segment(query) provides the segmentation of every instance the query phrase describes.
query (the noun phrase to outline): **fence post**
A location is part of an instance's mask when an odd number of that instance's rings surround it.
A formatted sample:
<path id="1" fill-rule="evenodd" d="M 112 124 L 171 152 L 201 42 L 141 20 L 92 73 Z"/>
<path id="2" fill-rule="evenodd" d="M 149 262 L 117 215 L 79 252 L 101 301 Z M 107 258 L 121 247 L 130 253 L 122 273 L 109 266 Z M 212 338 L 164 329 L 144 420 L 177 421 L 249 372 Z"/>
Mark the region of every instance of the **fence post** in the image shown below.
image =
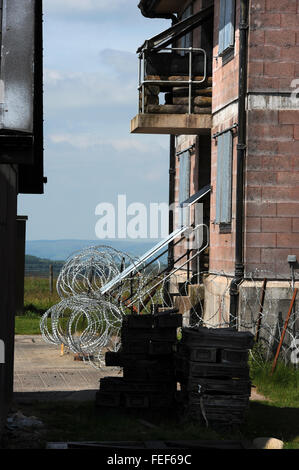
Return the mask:
<path id="1" fill-rule="evenodd" d="M 53 266 L 51 263 L 49 266 L 49 289 L 51 296 L 53 293 Z"/>

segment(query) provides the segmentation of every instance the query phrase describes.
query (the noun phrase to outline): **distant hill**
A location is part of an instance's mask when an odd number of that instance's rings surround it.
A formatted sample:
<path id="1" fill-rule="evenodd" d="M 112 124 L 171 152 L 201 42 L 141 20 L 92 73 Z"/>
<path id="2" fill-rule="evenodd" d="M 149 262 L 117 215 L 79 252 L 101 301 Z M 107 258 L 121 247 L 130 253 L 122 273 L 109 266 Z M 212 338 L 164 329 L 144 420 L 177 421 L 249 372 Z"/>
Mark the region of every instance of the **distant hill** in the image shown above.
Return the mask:
<path id="1" fill-rule="evenodd" d="M 64 260 L 77 251 L 90 246 L 107 245 L 128 253 L 134 256 L 140 256 L 154 246 L 158 240 L 141 241 L 139 240 L 134 241 L 130 240 L 84 240 L 66 239 L 64 240 L 42 240 L 26 241 L 26 255 L 29 255 L 48 260 L 57 261 Z"/>

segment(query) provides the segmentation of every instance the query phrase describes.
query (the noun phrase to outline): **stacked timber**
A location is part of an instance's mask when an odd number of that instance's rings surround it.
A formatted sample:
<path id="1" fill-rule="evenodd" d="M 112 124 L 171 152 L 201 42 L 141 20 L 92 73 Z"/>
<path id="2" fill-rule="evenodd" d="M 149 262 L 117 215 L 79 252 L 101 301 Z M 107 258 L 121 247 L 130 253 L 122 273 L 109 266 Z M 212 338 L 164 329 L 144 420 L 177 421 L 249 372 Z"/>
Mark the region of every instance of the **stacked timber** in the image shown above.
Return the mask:
<path id="1" fill-rule="evenodd" d="M 175 76 L 171 77 L 149 76 L 146 80 L 164 80 L 164 84 L 159 86 L 153 85 L 146 85 L 144 88 L 144 112 L 152 114 L 189 114 L 189 87 L 184 84 L 180 86 L 173 86 L 173 82 L 178 81 L 188 80 L 188 77 L 183 77 Z M 191 99 L 191 110 L 192 114 L 211 114 L 212 102 L 212 83 L 211 78 L 207 78 L 205 82 L 192 86 Z M 165 93 L 165 103 L 160 105 L 159 98 L 159 93 Z M 142 110 L 142 91 L 140 91 L 139 98 L 139 109 Z M 194 77 L 194 79 L 202 80 L 202 77 Z M 165 83 L 169 80 L 169 84 Z"/>
<path id="2" fill-rule="evenodd" d="M 210 329 L 202 327 L 182 328 L 182 338 L 177 350 L 175 363 L 177 379 L 181 387 L 178 397 L 185 416 L 190 416 L 212 427 L 222 425 L 226 426 L 239 425 L 244 421 L 249 404 L 251 385 L 249 374 L 248 357 L 249 350 L 253 347 L 254 336 L 249 332 L 239 332 L 229 328 Z"/>
<path id="3" fill-rule="evenodd" d="M 177 339 L 177 329 L 182 323 L 182 316 L 175 310 L 164 311 L 152 314 L 140 315 L 132 314 L 124 318 L 121 334 L 121 348 L 119 352 L 107 352 L 105 356 L 106 366 L 123 367 L 123 377 L 105 377 L 100 380 L 100 388 L 96 396 L 96 405 L 101 406 L 107 406 L 131 408 L 160 408 L 174 406 L 176 390 L 176 381 L 174 363 L 174 349 Z"/>

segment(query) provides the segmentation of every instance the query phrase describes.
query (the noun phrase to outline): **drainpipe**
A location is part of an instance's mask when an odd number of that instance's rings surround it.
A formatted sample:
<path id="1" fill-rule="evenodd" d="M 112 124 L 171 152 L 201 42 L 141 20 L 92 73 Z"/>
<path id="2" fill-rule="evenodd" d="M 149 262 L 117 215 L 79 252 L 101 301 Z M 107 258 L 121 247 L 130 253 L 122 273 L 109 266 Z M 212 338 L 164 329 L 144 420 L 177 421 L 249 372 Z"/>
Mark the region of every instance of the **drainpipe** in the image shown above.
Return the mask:
<path id="1" fill-rule="evenodd" d="M 176 170 L 175 172 L 176 154 L 175 139 L 175 135 L 170 135 L 170 141 L 169 164 L 169 234 L 174 231 L 174 213 L 175 191 L 175 178 Z M 174 266 L 174 242 L 169 242 L 168 249 L 167 274 L 173 270 Z M 168 278 L 164 285 L 164 304 L 169 306 L 170 296 L 170 278 Z"/>
<path id="2" fill-rule="evenodd" d="M 237 329 L 238 325 L 239 286 L 243 280 L 244 276 L 243 243 L 243 215 L 244 193 L 244 162 L 246 154 L 246 123 L 247 125 L 246 110 L 247 78 L 247 59 L 248 37 L 248 0 L 240 0 L 240 22 L 239 29 L 240 39 L 239 62 L 239 91 L 238 114 L 238 133 L 237 156 L 237 170 L 236 193 L 236 217 L 235 240 L 235 274 L 230 286 L 230 327 Z"/>
<path id="3" fill-rule="evenodd" d="M 169 208 L 170 206 L 169 215 L 169 233 L 172 233 L 174 230 L 174 214 L 175 192 L 175 176 L 176 172 L 175 168 L 176 158 L 175 135 L 170 135 L 170 145 L 169 168 Z M 174 253 L 173 242 L 169 243 L 168 258 L 168 266 L 169 272 L 173 270 L 174 264 Z"/>

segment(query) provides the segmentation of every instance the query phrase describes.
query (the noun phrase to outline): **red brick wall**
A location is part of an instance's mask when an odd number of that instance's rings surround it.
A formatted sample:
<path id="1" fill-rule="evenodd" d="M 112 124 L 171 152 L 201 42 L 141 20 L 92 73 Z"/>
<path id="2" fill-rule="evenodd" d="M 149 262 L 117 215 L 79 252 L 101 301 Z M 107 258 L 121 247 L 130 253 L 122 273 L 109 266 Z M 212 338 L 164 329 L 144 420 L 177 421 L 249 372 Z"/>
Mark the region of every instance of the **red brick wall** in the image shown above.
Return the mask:
<path id="1" fill-rule="evenodd" d="M 285 91 L 290 92 L 290 83 L 293 78 L 298 78 L 299 66 L 298 60 L 299 54 L 299 22 L 298 18 L 299 8 L 299 4 L 298 0 L 252 0 L 250 11 L 249 54 L 249 78 L 248 87 L 249 91 Z"/>
<path id="2" fill-rule="evenodd" d="M 238 99 L 239 41 L 239 32 L 238 28 L 239 18 L 239 3 L 237 0 L 236 11 L 236 21 L 234 57 L 228 62 L 224 63 L 221 57 L 216 58 L 218 54 L 219 12 L 220 3 L 215 1 L 214 28 L 213 71 L 213 102 L 212 106 L 213 118 L 213 122 L 212 135 L 228 128 L 237 122 L 238 117 L 237 113 L 236 100 Z M 217 164 L 217 139 L 212 139 L 211 172 L 211 183 L 212 187 L 211 202 L 210 247 L 210 271 L 215 272 L 224 272 L 228 274 L 233 274 L 234 270 L 234 248 L 235 216 L 235 209 L 236 153 L 237 138 L 233 138 L 233 171 L 232 204 L 232 226 L 231 233 L 220 233 L 220 227 L 214 223 L 216 214 L 216 186 Z"/>
<path id="3" fill-rule="evenodd" d="M 245 270 L 247 274 L 257 269 L 270 271 L 274 277 L 289 275 L 289 267 L 286 261 L 288 254 L 296 254 L 299 260 L 299 116 L 298 109 L 290 109 L 290 93 L 295 89 L 292 81 L 299 78 L 299 0 L 251 0 L 250 5 L 249 49 L 248 54 L 248 94 L 260 94 L 264 102 L 259 108 L 249 102 L 248 119 L 248 146 L 245 167 L 245 195 L 244 248 Z M 219 2 L 215 2 L 213 64 L 213 123 L 212 134 L 222 131 L 238 121 L 237 104 L 238 97 L 239 45 L 239 0 L 237 1 L 234 57 L 225 64 L 218 53 Z M 212 139 L 211 164 L 211 182 L 210 267 L 211 272 L 224 272 L 230 275 L 234 272 L 236 152 L 237 139 L 235 136 L 233 155 L 232 222 L 231 233 L 222 234 L 215 222 L 217 155 L 217 139 Z M 199 29 L 194 35 L 194 46 L 199 36 Z M 199 10 L 201 1 L 195 3 L 194 11 Z"/>
<path id="4" fill-rule="evenodd" d="M 299 260 L 299 114 L 298 109 L 286 109 L 287 106 L 292 107 L 288 95 L 295 89 L 291 87 L 292 80 L 298 78 L 299 66 L 299 1 L 293 0 L 284 1 L 268 0 L 262 1 L 252 1 L 250 22 L 248 86 L 249 92 L 263 92 L 280 95 L 287 91 L 285 102 L 278 102 L 278 98 L 266 98 L 264 109 L 251 109 L 248 114 L 248 152 L 246 168 L 246 196 L 245 249 L 246 271 L 263 270 L 274 277 L 287 276 L 290 272 L 287 260 L 288 254 L 296 254 Z"/>

